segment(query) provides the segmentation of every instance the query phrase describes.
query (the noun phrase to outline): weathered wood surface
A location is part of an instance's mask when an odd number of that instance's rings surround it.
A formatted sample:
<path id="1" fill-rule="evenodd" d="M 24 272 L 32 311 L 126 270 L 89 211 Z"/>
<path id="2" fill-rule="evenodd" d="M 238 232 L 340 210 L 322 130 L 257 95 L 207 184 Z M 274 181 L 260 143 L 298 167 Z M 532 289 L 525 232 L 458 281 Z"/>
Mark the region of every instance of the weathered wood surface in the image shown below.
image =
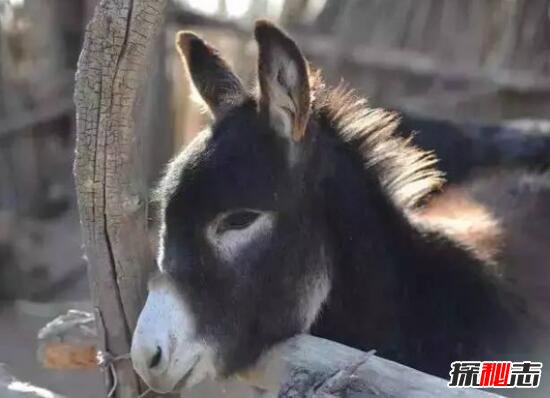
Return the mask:
<path id="1" fill-rule="evenodd" d="M 88 271 L 97 326 L 100 331 L 100 349 L 116 357 L 127 354 L 130 349 L 131 335 L 146 295 L 146 279 L 153 263 L 147 237 L 147 187 L 141 161 L 142 150 L 134 121 L 139 112 L 140 91 L 152 48 L 163 20 L 166 0 L 101 0 L 87 29 L 76 77 L 75 100 L 77 119 L 77 139 L 75 165 L 75 177 L 85 250 L 88 260 Z M 144 391 L 129 361 L 117 361 L 115 365 L 118 383 L 114 397 L 135 397 Z M 108 376 L 107 383 L 110 389 L 112 382 Z"/>
<path id="2" fill-rule="evenodd" d="M 267 391 L 278 393 L 278 398 L 305 397 L 333 398 L 337 397 L 358 398 L 376 397 L 391 398 L 420 397 L 427 398 L 455 397 L 470 398 L 495 398 L 500 396 L 488 392 L 472 389 L 452 389 L 447 386 L 447 381 L 379 357 L 338 343 L 308 335 L 299 335 L 280 344 L 270 351 L 254 369 L 240 376 L 242 380 L 251 385 Z"/>
<path id="3" fill-rule="evenodd" d="M 22 381 L 13 376 L 9 370 L 5 365 L 0 363 L 0 397 L 5 398 L 64 398 L 64 397 L 53 392 Z"/>

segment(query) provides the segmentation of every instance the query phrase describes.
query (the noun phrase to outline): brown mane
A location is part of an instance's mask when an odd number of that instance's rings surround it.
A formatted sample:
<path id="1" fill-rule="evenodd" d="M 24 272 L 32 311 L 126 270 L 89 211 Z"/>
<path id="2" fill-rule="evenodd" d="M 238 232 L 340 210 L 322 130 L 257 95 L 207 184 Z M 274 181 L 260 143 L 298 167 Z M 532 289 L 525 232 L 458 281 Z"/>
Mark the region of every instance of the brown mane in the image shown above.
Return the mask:
<path id="1" fill-rule="evenodd" d="M 344 83 L 332 89 L 326 89 L 318 72 L 313 72 L 311 80 L 311 85 L 314 99 L 313 109 L 321 115 L 325 115 L 341 136 L 344 141 L 351 143 L 358 149 L 364 159 L 366 169 L 374 169 L 374 174 L 378 177 L 382 186 L 397 205 L 407 209 L 414 208 L 430 193 L 439 189 L 444 182 L 443 175 L 435 166 L 437 159 L 431 152 L 423 151 L 411 143 L 411 139 L 400 137 L 395 132 L 399 122 L 399 117 L 396 113 L 377 108 L 370 107 L 366 99 L 357 96 L 354 91 L 348 88 Z"/>

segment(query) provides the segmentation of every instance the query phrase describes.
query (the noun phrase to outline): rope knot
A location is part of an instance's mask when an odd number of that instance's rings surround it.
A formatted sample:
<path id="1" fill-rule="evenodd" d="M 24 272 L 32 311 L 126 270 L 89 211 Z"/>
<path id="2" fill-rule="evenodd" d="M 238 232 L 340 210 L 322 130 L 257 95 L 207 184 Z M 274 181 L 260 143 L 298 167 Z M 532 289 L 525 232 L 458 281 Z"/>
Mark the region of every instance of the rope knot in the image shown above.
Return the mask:
<path id="1" fill-rule="evenodd" d="M 98 350 L 96 354 L 96 361 L 98 366 L 104 369 L 108 368 L 114 362 L 115 358 L 112 354 L 106 351 L 104 351 Z"/>
<path id="2" fill-rule="evenodd" d="M 108 394 L 108 398 L 112 397 L 118 385 L 118 381 L 115 369 L 115 362 L 122 360 L 130 359 L 130 355 L 129 353 L 117 356 L 112 355 L 110 352 L 106 351 L 98 350 L 96 354 L 96 359 L 97 365 L 101 368 L 105 370 L 109 370 L 113 381 L 112 386 Z"/>

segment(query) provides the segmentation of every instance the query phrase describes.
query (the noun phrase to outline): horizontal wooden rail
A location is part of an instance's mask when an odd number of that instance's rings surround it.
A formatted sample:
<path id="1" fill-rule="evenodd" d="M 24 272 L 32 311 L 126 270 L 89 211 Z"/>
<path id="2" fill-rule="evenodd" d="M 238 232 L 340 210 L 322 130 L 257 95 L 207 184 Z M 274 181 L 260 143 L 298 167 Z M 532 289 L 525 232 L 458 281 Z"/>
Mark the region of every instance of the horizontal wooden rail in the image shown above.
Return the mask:
<path id="1" fill-rule="evenodd" d="M 331 398 L 335 397 L 362 398 L 370 397 L 387 398 L 421 397 L 430 398 L 438 398 L 442 397 L 481 398 L 499 397 L 498 395 L 475 389 L 450 389 L 445 380 L 379 357 L 332 341 L 304 334 L 286 340 L 267 352 L 253 369 L 241 373 L 236 377 L 245 384 L 276 394 L 281 398 L 300 397 L 316 397 Z M 67 315 L 62 316 L 46 325 L 39 334 L 39 357 L 45 367 L 61 369 L 90 368 L 90 358 L 94 356 L 97 339 L 93 326 L 93 315 L 71 310 Z"/>
<path id="2" fill-rule="evenodd" d="M 299 335 L 280 344 L 266 354 L 253 370 L 241 375 L 240 379 L 249 384 L 258 388 L 279 394 L 279 398 L 302 397 L 336 397 L 359 398 L 375 397 L 394 398 L 412 397 L 437 398 L 443 397 L 482 398 L 499 397 L 498 395 L 475 389 L 458 389 L 448 388 L 446 380 L 424 373 L 408 367 L 338 343 L 309 335 Z"/>

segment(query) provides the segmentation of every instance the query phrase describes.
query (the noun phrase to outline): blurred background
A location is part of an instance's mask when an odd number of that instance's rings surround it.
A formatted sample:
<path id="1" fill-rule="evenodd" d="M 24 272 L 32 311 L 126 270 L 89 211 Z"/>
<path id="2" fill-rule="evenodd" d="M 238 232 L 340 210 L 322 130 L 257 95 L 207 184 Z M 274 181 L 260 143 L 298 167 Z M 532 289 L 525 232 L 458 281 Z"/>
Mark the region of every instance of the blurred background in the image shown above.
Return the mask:
<path id="1" fill-rule="evenodd" d="M 401 135 L 416 131 L 416 144 L 435 151 L 450 183 L 462 181 L 478 168 L 518 166 L 540 170 L 550 166 L 550 0 L 171 0 L 163 33 L 157 44 L 138 126 L 144 140 L 145 166 L 152 187 L 167 160 L 210 121 L 195 96 L 174 47 L 174 35 L 179 29 L 196 30 L 222 52 L 244 81 L 253 86 L 256 66 L 255 47 L 250 29 L 256 18 L 269 18 L 284 26 L 295 38 L 310 61 L 322 70 L 328 83 L 338 83 L 342 78 L 363 95 L 368 96 L 372 105 L 394 109 L 402 113 Z M 103 383 L 100 374 L 94 370 L 65 372 L 43 369 L 36 357 L 36 333 L 47 321 L 70 308 L 90 310 L 89 298 L 72 177 L 72 162 L 74 146 L 74 107 L 72 99 L 75 69 L 87 22 L 91 17 L 97 0 L 0 0 L 0 358 L 17 376 L 70 397 L 95 398 Z"/>

